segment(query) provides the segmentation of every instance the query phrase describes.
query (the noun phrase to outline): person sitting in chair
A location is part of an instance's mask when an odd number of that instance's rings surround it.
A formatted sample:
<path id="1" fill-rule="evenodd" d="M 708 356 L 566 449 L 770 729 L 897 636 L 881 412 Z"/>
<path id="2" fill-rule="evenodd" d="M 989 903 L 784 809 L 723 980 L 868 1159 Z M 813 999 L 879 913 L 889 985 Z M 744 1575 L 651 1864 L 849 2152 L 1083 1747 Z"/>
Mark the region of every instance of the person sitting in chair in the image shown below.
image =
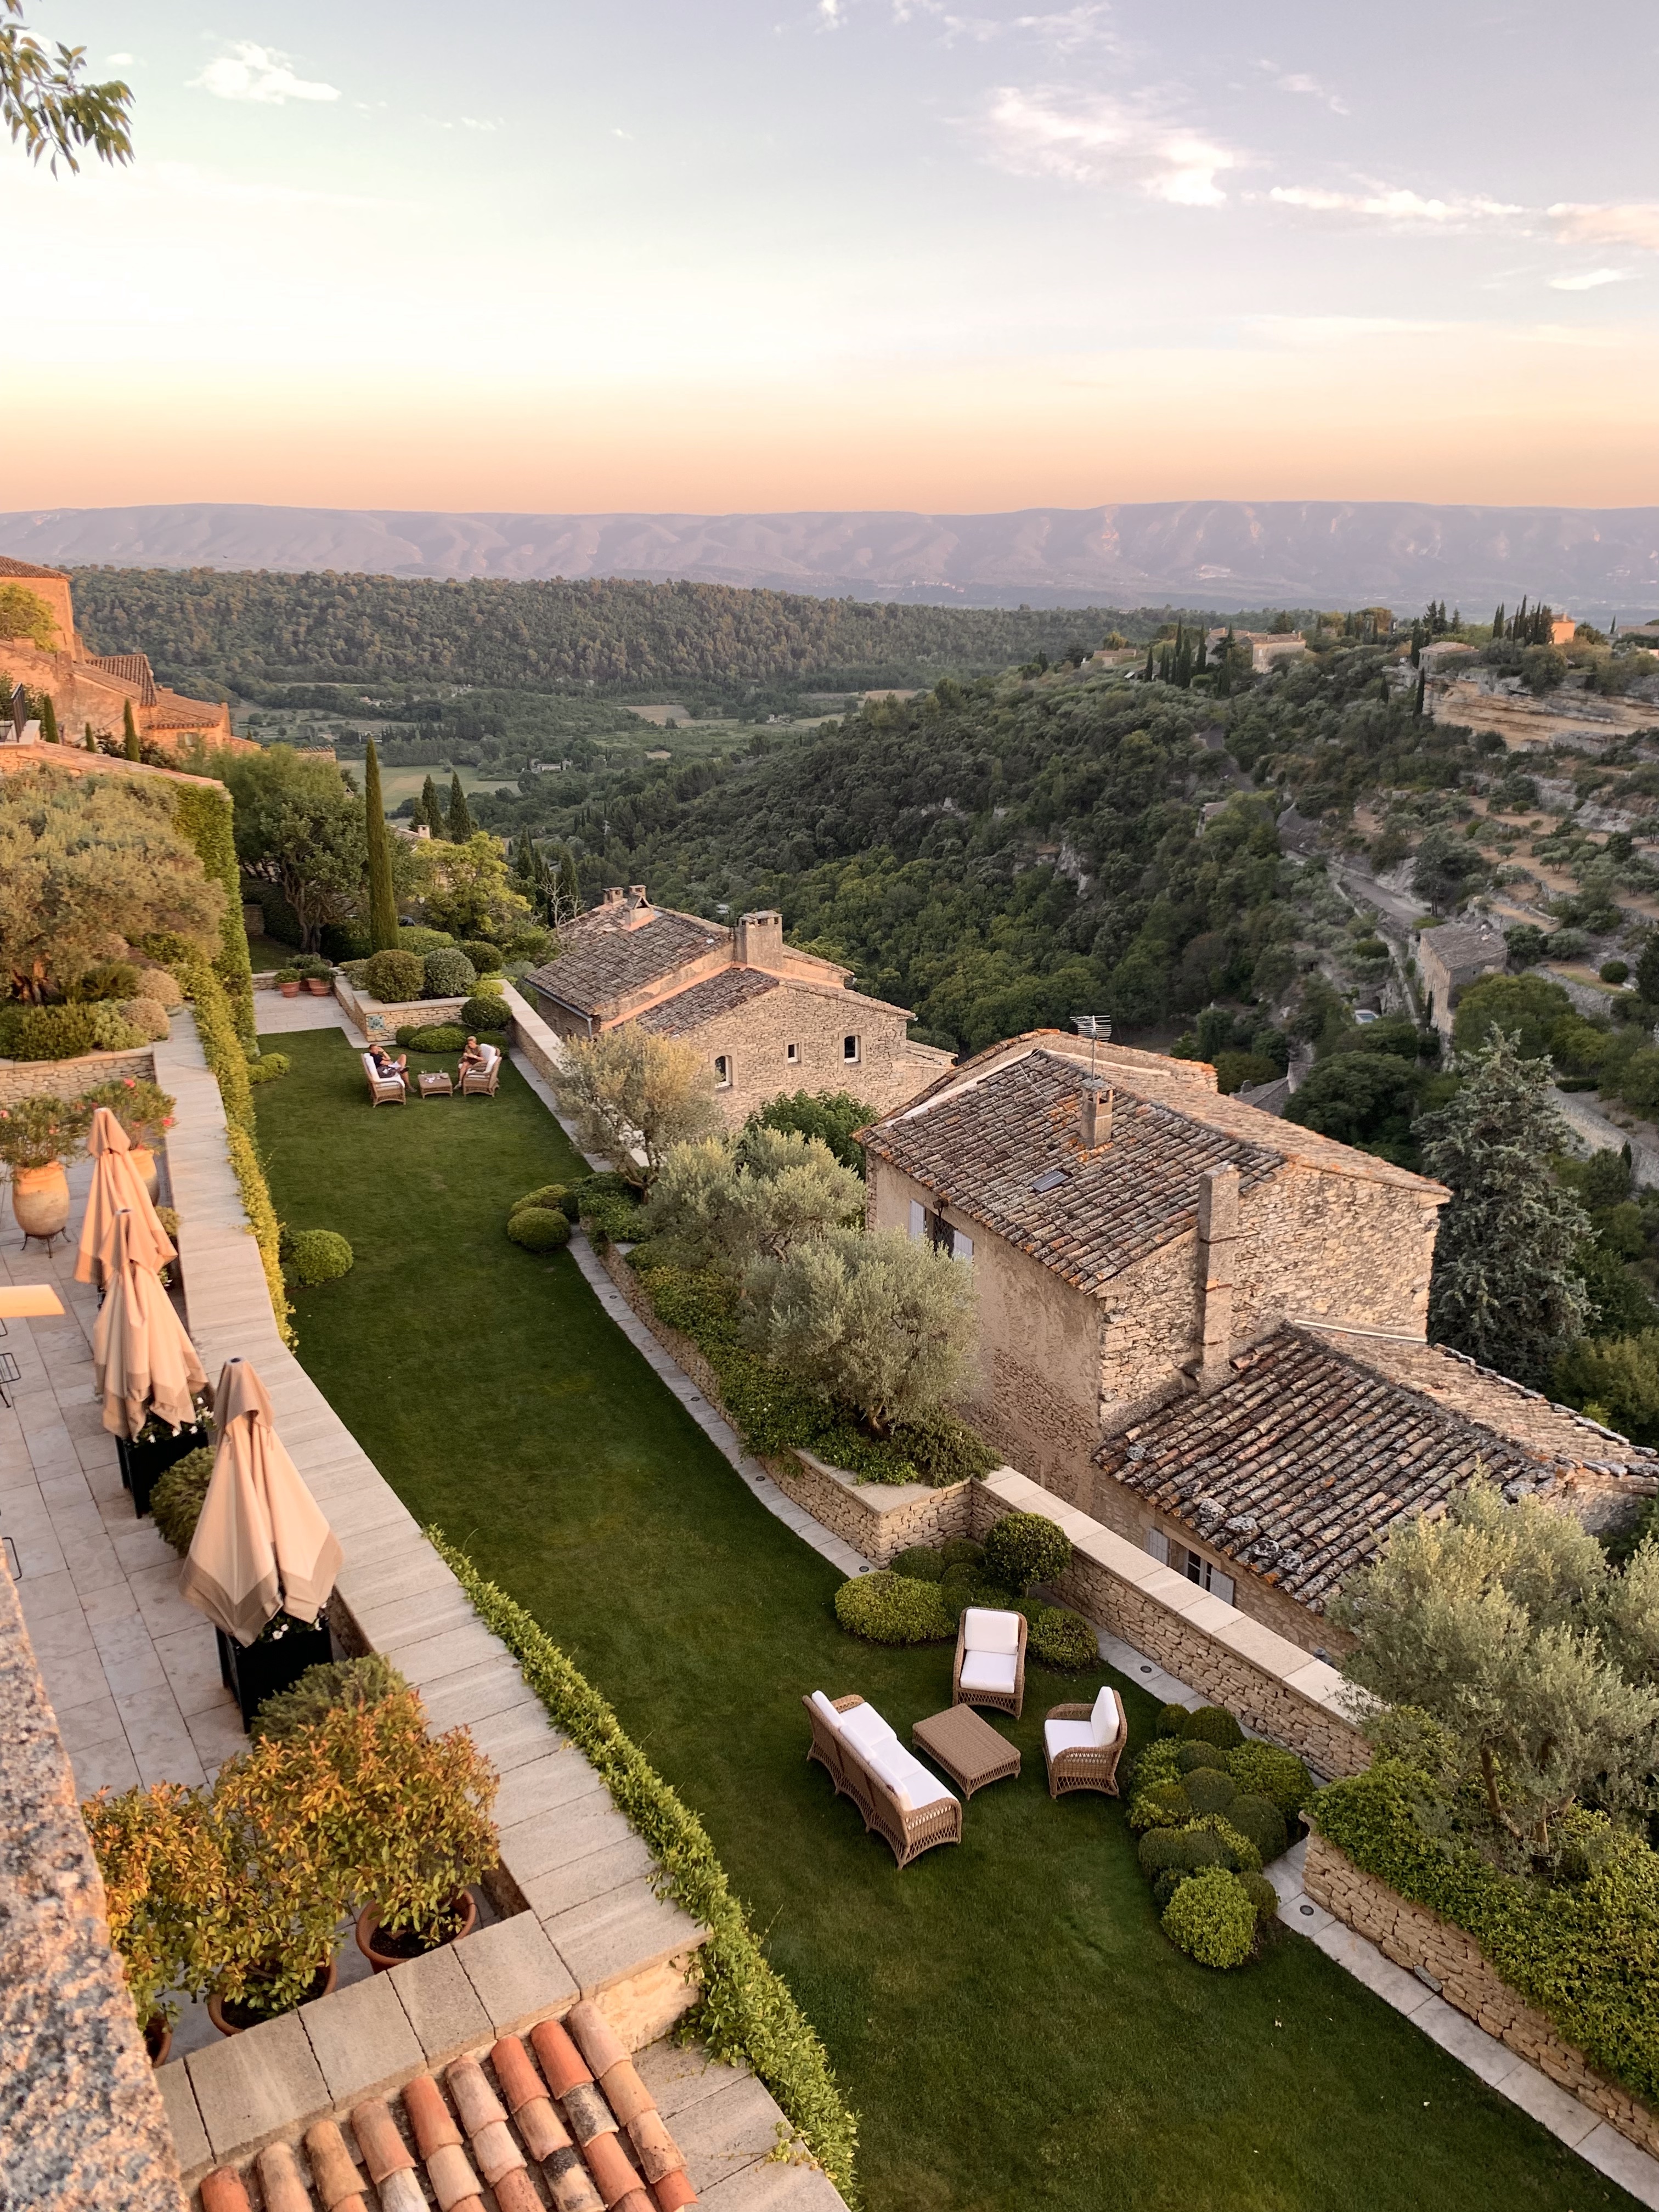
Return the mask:
<path id="1" fill-rule="evenodd" d="M 469 1035 L 459 1061 L 459 1073 L 463 1077 L 471 1071 L 483 1067 L 488 1064 L 489 1055 L 487 1048 L 480 1046 L 475 1036 Z"/>
<path id="2" fill-rule="evenodd" d="M 370 1046 L 370 1054 L 377 1078 L 387 1080 L 395 1079 L 403 1081 L 407 1088 L 407 1054 L 393 1059 L 382 1044 L 376 1042 Z"/>

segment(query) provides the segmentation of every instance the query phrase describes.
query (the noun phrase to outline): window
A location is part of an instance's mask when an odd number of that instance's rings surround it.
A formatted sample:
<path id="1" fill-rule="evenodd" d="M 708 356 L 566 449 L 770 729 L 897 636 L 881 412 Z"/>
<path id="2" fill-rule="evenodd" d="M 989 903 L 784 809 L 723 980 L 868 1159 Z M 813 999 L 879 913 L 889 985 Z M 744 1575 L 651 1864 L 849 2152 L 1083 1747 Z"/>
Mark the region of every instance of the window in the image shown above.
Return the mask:
<path id="1" fill-rule="evenodd" d="M 1170 1562 L 1170 1543 L 1167 1535 L 1158 1528 L 1149 1528 L 1145 1536 L 1145 1550 L 1158 1561 L 1167 1565 Z"/>
<path id="2" fill-rule="evenodd" d="M 958 1231 L 951 1231 L 951 1235 L 950 1252 L 951 1257 L 955 1260 L 970 1263 L 974 1256 L 974 1243 L 972 1238 Z"/>
<path id="3" fill-rule="evenodd" d="M 857 1035 L 844 1036 L 842 1047 L 843 1060 L 848 1063 L 857 1063 L 860 1057 L 860 1040 Z"/>
<path id="4" fill-rule="evenodd" d="M 1170 1540 L 1168 1549 L 1168 1564 L 1192 1582 L 1231 1606 L 1235 1601 L 1235 1581 L 1213 1562 L 1186 1547 Z"/>
<path id="5" fill-rule="evenodd" d="M 715 1056 L 714 1065 L 716 1087 L 721 1089 L 731 1087 L 732 1079 L 730 1057 L 723 1054 Z"/>
<path id="6" fill-rule="evenodd" d="M 908 1222 L 908 1233 L 911 1240 L 921 1240 L 928 1236 L 928 1220 L 926 1208 L 921 1201 L 911 1200 L 909 1204 Z"/>
<path id="7" fill-rule="evenodd" d="M 798 1043 L 787 1043 L 786 1049 L 786 1060 L 787 1064 L 792 1065 L 798 1064 L 799 1058 L 799 1048 Z"/>
<path id="8" fill-rule="evenodd" d="M 1034 1194 L 1045 1194 L 1060 1187 L 1070 1179 L 1065 1169 L 1055 1168 L 1046 1171 L 1033 1182 L 1031 1188 Z"/>

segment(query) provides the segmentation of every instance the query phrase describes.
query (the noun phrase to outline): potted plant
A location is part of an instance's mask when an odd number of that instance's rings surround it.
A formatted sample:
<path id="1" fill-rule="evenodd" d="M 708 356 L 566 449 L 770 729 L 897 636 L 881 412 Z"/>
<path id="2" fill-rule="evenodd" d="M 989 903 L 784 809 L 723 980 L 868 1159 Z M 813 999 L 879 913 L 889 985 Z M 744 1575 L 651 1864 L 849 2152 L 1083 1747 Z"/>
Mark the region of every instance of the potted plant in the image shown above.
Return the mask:
<path id="1" fill-rule="evenodd" d="M 207 1793 L 173 1783 L 112 1795 L 105 1790 L 82 1805 L 82 1812 L 102 1875 L 111 1944 L 123 1962 L 139 2027 L 153 2067 L 166 2063 L 180 1995 L 197 1996 L 216 1977 L 230 1899 L 230 1868 Z"/>
<path id="2" fill-rule="evenodd" d="M 274 978 L 276 985 L 284 997 L 291 999 L 299 995 L 301 981 L 301 970 L 295 966 L 284 966 L 275 970 Z"/>
<path id="3" fill-rule="evenodd" d="M 140 1518 L 149 1512 L 151 1495 L 158 1480 L 174 1463 L 193 1451 L 210 1447 L 210 1417 L 205 1399 L 195 1399 L 196 1419 L 177 1429 L 151 1415 L 131 1440 L 117 1435 L 118 1459 L 124 1484 L 132 1494 L 135 1512 Z"/>
<path id="4" fill-rule="evenodd" d="M 159 1189 L 159 1173 L 153 1148 L 155 1142 L 173 1123 L 175 1100 L 153 1082 L 127 1076 L 86 1093 L 84 1103 L 90 1108 L 105 1107 L 115 1115 L 129 1140 L 129 1158 L 154 1203 Z"/>
<path id="5" fill-rule="evenodd" d="M 280 1612 L 269 1622 L 253 1644 L 246 1647 L 216 1629 L 222 1680 L 237 1700 L 245 1728 L 267 1698 L 289 1689 L 309 1668 L 331 1662 L 332 1646 L 326 1607 L 322 1608 L 314 1623 L 306 1623 Z"/>
<path id="6" fill-rule="evenodd" d="M 44 1097 L 26 1099 L 0 1109 L 0 1159 L 10 1171 L 13 1212 L 26 1237 L 49 1239 L 63 1232 L 69 1218 L 70 1195 L 64 1163 L 82 1143 L 90 1120 L 91 1109 L 82 1103 Z"/>
<path id="7" fill-rule="evenodd" d="M 311 995 L 325 996 L 331 994 L 334 971 L 331 963 L 323 958 L 313 957 L 301 963 L 301 975 L 307 991 Z"/>

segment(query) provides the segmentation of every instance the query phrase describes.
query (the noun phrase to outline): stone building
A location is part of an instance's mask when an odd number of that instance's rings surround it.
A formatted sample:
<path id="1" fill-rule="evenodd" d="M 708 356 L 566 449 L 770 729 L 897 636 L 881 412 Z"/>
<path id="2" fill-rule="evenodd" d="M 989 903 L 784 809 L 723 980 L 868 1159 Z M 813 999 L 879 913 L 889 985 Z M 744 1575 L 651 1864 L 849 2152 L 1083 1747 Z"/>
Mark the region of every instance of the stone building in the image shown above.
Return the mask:
<path id="1" fill-rule="evenodd" d="M 1501 932 L 1479 917 L 1446 922 L 1419 933 L 1416 944 L 1416 957 L 1429 1016 L 1443 1036 L 1451 1036 L 1456 1002 L 1464 988 L 1485 976 L 1505 972 L 1509 951 Z"/>
<path id="2" fill-rule="evenodd" d="M 1430 1270 L 1443 1187 L 1216 1093 L 1211 1068 L 1103 1045 L 1064 1036 L 1038 1032 L 985 1053 L 866 1133 L 870 1225 L 927 1237 L 975 1267 L 979 1320 L 978 1371 L 966 1409 L 989 1441 L 1029 1476 L 1267 1625 L 1314 1650 L 1332 1640 L 1320 1609 L 1395 1516 L 1439 1500 L 1483 1458 L 1505 1481 L 1627 1485 L 1610 1470 L 1648 1459 L 1497 1378 L 1483 1376 L 1425 1343 Z"/>
<path id="3" fill-rule="evenodd" d="M 1303 637 L 1297 632 L 1253 632 L 1234 629 L 1231 634 L 1235 647 L 1249 652 L 1253 673 L 1264 673 L 1284 661 L 1305 656 L 1310 649 Z M 1206 652 L 1212 659 L 1224 647 L 1230 632 L 1225 625 L 1212 628 L 1206 635 Z"/>
<path id="4" fill-rule="evenodd" d="M 33 692 L 51 695 L 63 739 L 70 744 L 81 738 L 88 725 L 98 737 L 121 738 L 129 703 L 138 736 L 158 747 L 175 751 L 191 737 L 202 736 L 221 749 L 257 750 L 252 742 L 233 737 L 228 708 L 222 703 L 193 700 L 157 684 L 147 655 L 142 653 L 110 656 L 89 655 L 75 623 L 70 578 L 67 574 L 0 556 L 0 586 L 17 584 L 41 602 L 57 626 L 58 645 L 46 650 L 25 639 L 0 637 L 0 676 L 8 692 L 19 683 Z"/>
<path id="5" fill-rule="evenodd" d="M 910 1098 L 952 1065 L 951 1054 L 908 1040 L 908 1012 L 848 988 L 851 970 L 787 945 L 776 911 L 747 913 L 732 927 L 650 904 L 642 885 L 608 890 L 602 903 L 560 929 L 560 953 L 527 979 L 543 1017 L 561 1037 L 586 1037 L 632 1021 L 650 1035 L 683 1039 L 707 1060 L 722 1109 L 734 1126 L 772 1097 L 799 1090 L 848 1091 L 885 1113 Z"/>

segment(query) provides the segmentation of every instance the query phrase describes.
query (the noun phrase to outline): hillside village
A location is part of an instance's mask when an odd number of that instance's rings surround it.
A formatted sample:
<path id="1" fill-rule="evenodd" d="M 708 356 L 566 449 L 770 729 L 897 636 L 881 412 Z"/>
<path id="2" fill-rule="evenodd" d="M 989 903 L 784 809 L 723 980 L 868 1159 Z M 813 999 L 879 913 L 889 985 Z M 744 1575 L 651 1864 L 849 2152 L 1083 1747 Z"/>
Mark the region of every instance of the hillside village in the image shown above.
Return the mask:
<path id="1" fill-rule="evenodd" d="M 1372 2203 L 1421 2202 L 1423 2145 L 1468 2202 L 1659 2203 L 1659 2054 L 1651 2000 L 1659 1646 L 1659 1174 L 1642 1149 L 1659 1099 L 1659 659 L 1540 609 L 1474 626 L 1374 607 L 1258 629 L 1176 617 L 1162 637 L 881 692 L 807 732 L 471 793 L 436 749 L 406 830 L 384 794 L 380 750 L 264 745 L 155 678 L 147 653 L 88 653 L 64 574 L 0 561 L 0 1146 L 12 1212 L 0 1249 L 6 1824 L 13 1852 L 25 2203 L 363 2212 L 679 2212 L 1012 2203 L 1031 2186 L 1032 2143 L 1083 2131 L 1085 2205 L 1113 2126 L 1193 2136 L 1192 2202 L 1224 2203 L 1235 2154 L 1200 2122 L 1217 2097 L 1274 2120 L 1288 2202 L 1346 2202 L 1328 2160 L 1358 2161 Z M 987 2037 L 1011 2057 L 998 2100 L 982 2091 Z"/>

